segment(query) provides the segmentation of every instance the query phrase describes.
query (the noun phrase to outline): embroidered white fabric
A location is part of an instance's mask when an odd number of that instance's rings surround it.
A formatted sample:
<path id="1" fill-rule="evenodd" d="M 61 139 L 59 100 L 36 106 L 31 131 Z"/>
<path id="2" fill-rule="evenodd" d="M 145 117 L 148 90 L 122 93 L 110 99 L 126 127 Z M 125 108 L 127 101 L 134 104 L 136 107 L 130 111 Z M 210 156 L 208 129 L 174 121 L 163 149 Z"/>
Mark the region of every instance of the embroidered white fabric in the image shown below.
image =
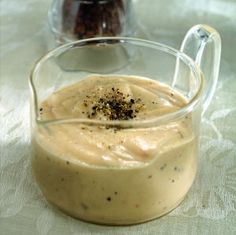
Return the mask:
<path id="1" fill-rule="evenodd" d="M 178 48 L 185 33 L 192 25 L 199 23 L 206 23 L 216 28 L 221 33 L 223 45 L 221 69 L 219 81 L 214 99 L 202 121 L 201 140 L 201 148 L 199 160 L 199 169 L 195 182 L 183 203 L 168 215 L 160 219 L 136 226 L 116 227 L 99 226 L 82 222 L 65 215 L 47 203 L 41 194 L 31 175 L 30 162 L 29 121 L 29 91 L 27 81 L 29 74 L 34 62 L 47 51 L 50 46 L 46 21 L 47 11 L 50 1 L 22 0 L 1 0 L 0 5 L 0 122 L 0 234 L 89 234 L 236 234 L 236 95 L 236 57 L 235 53 L 236 35 L 236 2 L 232 0 L 206 0 L 196 1 L 186 0 L 180 1 L 162 0 L 134 1 L 135 9 L 142 31 L 138 33 L 138 36 L 165 43 Z"/>

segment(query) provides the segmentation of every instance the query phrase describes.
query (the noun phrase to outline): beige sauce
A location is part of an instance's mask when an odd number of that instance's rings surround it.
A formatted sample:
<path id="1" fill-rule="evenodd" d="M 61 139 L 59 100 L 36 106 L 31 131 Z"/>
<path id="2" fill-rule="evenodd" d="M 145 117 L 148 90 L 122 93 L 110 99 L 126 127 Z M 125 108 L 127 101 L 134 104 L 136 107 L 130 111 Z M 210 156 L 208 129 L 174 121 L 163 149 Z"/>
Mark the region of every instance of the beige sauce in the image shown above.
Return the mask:
<path id="1" fill-rule="evenodd" d="M 130 224 L 145 221 L 159 216 L 166 213 L 179 204 L 189 189 L 194 179 L 196 171 L 196 140 L 193 134 L 191 117 L 185 117 L 178 121 L 147 128 L 115 128 L 99 126 L 87 126 L 77 123 L 54 125 L 38 128 L 33 137 L 34 150 L 33 167 L 34 172 L 41 189 L 48 200 L 69 214 L 81 219 L 98 223 L 113 224 Z M 103 120 L 140 120 L 152 118 L 180 109 L 186 104 L 185 99 L 177 92 L 165 85 L 143 78 L 123 76 L 117 77 L 93 76 L 85 79 L 73 85 L 54 93 L 40 105 L 41 120 L 47 120 L 65 118 L 85 118 Z M 118 105 L 117 99 L 124 106 Z"/>

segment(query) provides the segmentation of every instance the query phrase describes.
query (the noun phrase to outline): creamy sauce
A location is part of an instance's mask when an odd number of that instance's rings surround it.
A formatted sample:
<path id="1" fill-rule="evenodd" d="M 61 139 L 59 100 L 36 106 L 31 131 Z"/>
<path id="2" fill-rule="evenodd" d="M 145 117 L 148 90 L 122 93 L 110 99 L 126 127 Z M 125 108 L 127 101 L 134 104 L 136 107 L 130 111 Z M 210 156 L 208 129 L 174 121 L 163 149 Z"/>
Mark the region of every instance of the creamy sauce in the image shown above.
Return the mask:
<path id="1" fill-rule="evenodd" d="M 115 128 L 104 126 L 88 126 L 76 123 L 66 124 L 58 124 L 47 126 L 39 126 L 33 137 L 34 152 L 33 169 L 37 180 L 41 189 L 48 200 L 69 214 L 81 219 L 98 223 L 113 224 L 131 224 L 145 221 L 165 214 L 179 204 L 191 186 L 196 172 L 196 160 L 197 142 L 192 129 L 192 121 L 190 115 L 177 121 L 147 128 Z M 85 118 L 103 120 L 142 120 L 151 118 L 175 111 L 186 105 L 185 99 L 177 92 L 165 85 L 148 79 L 129 76 L 91 76 L 75 84 L 55 92 L 42 103 L 39 110 L 41 119 L 48 120 L 66 118 Z"/>

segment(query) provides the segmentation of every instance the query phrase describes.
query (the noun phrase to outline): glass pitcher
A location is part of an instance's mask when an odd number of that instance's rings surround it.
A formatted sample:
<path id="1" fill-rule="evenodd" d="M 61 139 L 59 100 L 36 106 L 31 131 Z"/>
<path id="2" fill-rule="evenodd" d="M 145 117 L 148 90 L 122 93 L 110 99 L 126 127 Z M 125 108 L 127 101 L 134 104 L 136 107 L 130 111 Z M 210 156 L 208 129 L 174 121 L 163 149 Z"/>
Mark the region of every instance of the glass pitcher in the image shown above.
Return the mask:
<path id="1" fill-rule="evenodd" d="M 196 174 L 199 149 L 199 136 L 201 117 L 209 105 L 216 88 L 220 63 L 221 43 L 219 34 L 209 26 L 197 25 L 190 29 L 184 38 L 180 51 L 159 43 L 140 39 L 120 37 L 107 37 L 81 40 L 64 45 L 50 52 L 38 61 L 30 75 L 31 101 L 31 126 L 33 151 L 32 166 L 37 183 L 47 200 L 71 216 L 94 223 L 117 225 L 135 224 L 159 217 L 171 211 L 182 201 L 193 183 Z M 139 112 L 150 106 L 150 110 L 141 117 Z M 101 112 L 107 117 L 92 118 Z M 95 93 L 101 93 L 105 89 L 111 89 L 99 97 Z M 124 92 L 131 89 L 135 98 Z M 164 108 L 157 103 L 162 102 L 167 105 Z M 123 84 L 118 89 L 116 84 Z M 172 103 L 177 105 L 172 108 Z"/>

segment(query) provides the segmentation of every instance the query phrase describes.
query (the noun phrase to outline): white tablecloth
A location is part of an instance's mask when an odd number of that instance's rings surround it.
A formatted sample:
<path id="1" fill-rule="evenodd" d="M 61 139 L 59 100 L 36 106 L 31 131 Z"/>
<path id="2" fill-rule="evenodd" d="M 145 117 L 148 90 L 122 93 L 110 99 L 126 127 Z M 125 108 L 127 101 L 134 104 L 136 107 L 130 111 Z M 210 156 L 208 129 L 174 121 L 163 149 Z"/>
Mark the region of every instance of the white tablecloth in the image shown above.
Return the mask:
<path id="1" fill-rule="evenodd" d="M 141 29 L 139 28 L 138 36 L 165 43 L 178 49 L 185 33 L 193 24 L 206 23 L 216 28 L 221 33 L 223 45 L 221 69 L 217 90 L 213 101 L 202 122 L 201 141 L 201 150 L 198 174 L 194 184 L 183 203 L 175 210 L 168 215 L 156 220 L 136 226 L 116 227 L 100 226 L 82 222 L 65 215 L 47 203 L 39 191 L 32 177 L 30 169 L 29 118 L 29 92 L 27 80 L 31 69 L 35 61 L 49 49 L 53 44 L 47 25 L 47 11 L 51 2 L 47 0 L 0 0 L 0 7 L 0 231 L 0 235 L 57 234 L 85 234 L 118 235 L 131 234 L 135 235 L 162 234 L 236 234 L 236 13 L 236 2 L 232 0 L 200 0 L 196 1 L 188 0 L 142 0 L 133 1 Z"/>

